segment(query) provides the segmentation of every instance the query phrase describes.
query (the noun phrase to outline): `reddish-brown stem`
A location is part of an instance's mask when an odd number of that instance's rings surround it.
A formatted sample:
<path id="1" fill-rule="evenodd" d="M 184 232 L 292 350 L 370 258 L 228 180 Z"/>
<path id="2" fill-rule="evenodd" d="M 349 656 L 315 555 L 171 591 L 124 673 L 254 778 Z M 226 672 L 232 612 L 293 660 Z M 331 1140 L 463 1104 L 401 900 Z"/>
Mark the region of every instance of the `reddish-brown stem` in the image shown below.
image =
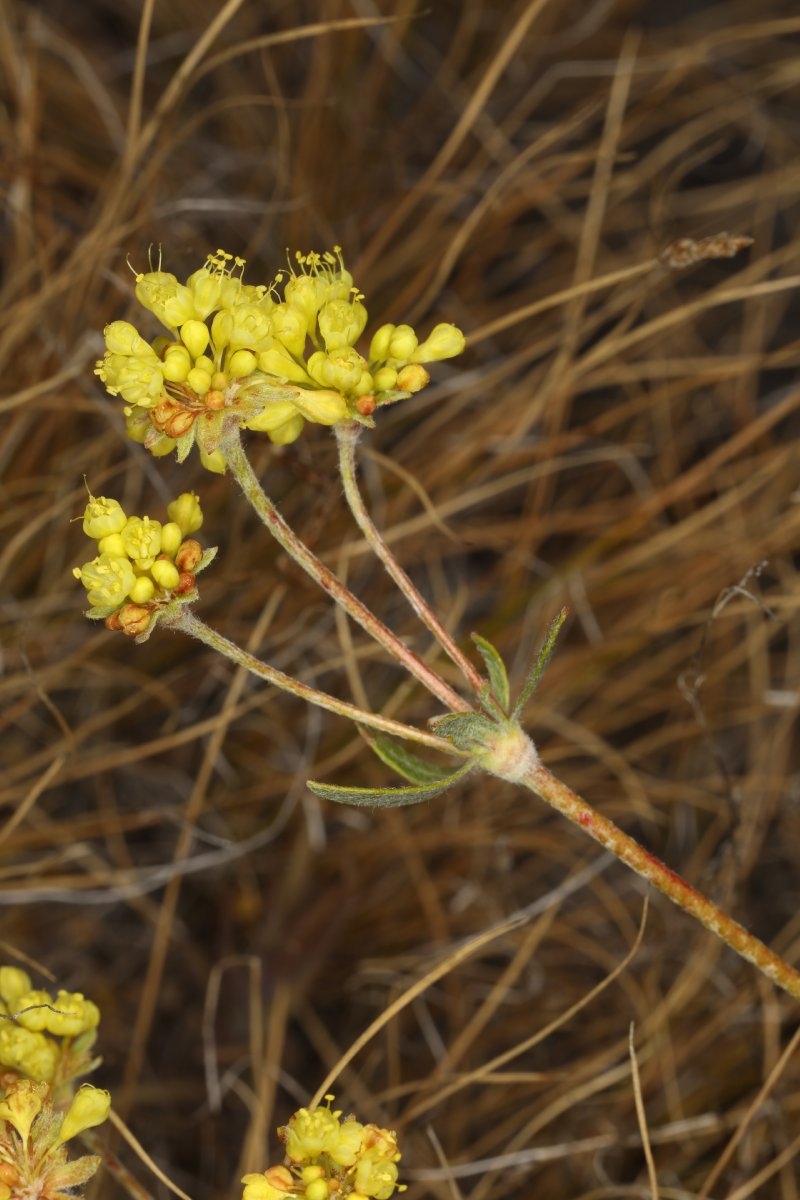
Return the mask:
<path id="1" fill-rule="evenodd" d="M 346 498 L 352 513 L 368 544 L 383 564 L 392 579 L 409 602 L 417 616 L 428 629 L 451 660 L 459 669 L 475 693 L 480 695 L 485 685 L 479 673 L 455 642 L 398 562 L 374 524 L 366 508 L 357 483 L 355 447 L 362 428 L 354 422 L 334 426 L 339 448 L 340 473 Z"/>
<path id="2" fill-rule="evenodd" d="M 247 499 L 268 530 L 281 546 L 336 603 L 416 678 L 452 712 L 469 712 L 470 706 L 436 672 L 429 667 L 394 634 L 317 558 L 293 531 L 264 492 L 243 449 L 238 429 L 229 430 L 222 446 L 226 461 Z"/>
<path id="3" fill-rule="evenodd" d="M 719 908 L 714 903 L 606 818 L 596 811 L 546 768 L 540 761 L 535 761 L 518 780 L 537 794 L 649 882 L 677 905 L 689 913 L 742 957 L 754 964 L 774 983 L 796 998 L 800 1000 L 800 972 Z"/>

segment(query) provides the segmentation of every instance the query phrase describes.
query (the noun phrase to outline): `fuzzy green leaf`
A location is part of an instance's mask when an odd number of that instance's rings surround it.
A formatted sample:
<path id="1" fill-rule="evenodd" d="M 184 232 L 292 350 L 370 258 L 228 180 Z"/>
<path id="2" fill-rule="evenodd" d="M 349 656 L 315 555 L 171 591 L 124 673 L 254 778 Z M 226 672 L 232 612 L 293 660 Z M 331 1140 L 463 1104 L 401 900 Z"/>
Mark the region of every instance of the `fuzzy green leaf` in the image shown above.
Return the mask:
<path id="1" fill-rule="evenodd" d="M 185 434 L 176 439 L 176 455 L 178 463 L 183 463 L 188 456 L 195 442 L 195 426 L 194 423 Z"/>
<path id="2" fill-rule="evenodd" d="M 470 712 L 449 714 L 439 718 L 430 723 L 436 733 L 447 739 L 458 749 L 470 752 L 480 750 L 486 747 L 488 739 L 494 738 L 498 731 L 498 724 L 483 714 Z"/>
<path id="3" fill-rule="evenodd" d="M 207 548 L 204 552 L 201 559 L 197 566 L 194 569 L 194 573 L 196 574 L 204 570 L 214 559 L 219 551 L 217 546 Z"/>
<path id="4" fill-rule="evenodd" d="M 508 677 L 504 662 L 495 647 L 486 639 L 473 632 L 471 637 L 483 659 L 487 670 L 492 693 L 504 714 L 508 713 L 510 705 L 510 693 Z"/>
<path id="5" fill-rule="evenodd" d="M 384 735 L 361 729 L 362 734 L 370 747 L 381 761 L 414 785 L 425 786 L 438 784 L 450 777 L 452 770 L 426 761 L 402 744 Z"/>
<path id="6" fill-rule="evenodd" d="M 307 780 L 307 787 L 316 795 L 336 802 L 362 807 L 388 808 L 410 806 L 439 795 L 468 774 L 475 766 L 472 761 L 435 783 L 429 785 L 394 788 L 364 788 L 333 785 Z"/>
<path id="7" fill-rule="evenodd" d="M 544 643 L 540 649 L 527 677 L 521 692 L 514 706 L 512 714 L 514 718 L 518 717 L 525 705 L 537 686 L 554 650 L 557 638 L 561 628 L 568 614 L 568 609 L 564 606 L 550 624 Z"/>

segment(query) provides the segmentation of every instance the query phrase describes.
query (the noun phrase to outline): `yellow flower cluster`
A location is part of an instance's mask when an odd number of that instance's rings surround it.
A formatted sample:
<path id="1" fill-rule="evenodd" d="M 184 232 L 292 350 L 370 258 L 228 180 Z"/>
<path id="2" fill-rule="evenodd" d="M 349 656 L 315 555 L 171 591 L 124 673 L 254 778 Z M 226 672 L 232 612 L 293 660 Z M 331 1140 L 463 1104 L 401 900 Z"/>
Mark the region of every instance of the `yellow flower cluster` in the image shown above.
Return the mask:
<path id="1" fill-rule="evenodd" d="M 211 551 L 204 553 L 199 543 L 189 536 L 201 527 L 203 518 L 198 498 L 194 493 L 183 493 L 168 506 L 169 521 L 163 524 L 149 517 L 127 516 L 117 500 L 91 496 L 83 516 L 83 531 L 97 542 L 98 556 L 72 571 L 86 589 L 90 606 L 87 616 L 105 619 L 107 627 L 121 630 L 130 636 L 139 636 L 148 630 L 156 613 L 173 600 L 194 596 L 196 573 L 204 568 L 214 555 Z"/>
<path id="2" fill-rule="evenodd" d="M 34 989 L 26 971 L 10 966 L 0 966 L 0 1067 L 33 1081 L 42 1082 L 57 1088 L 92 1069 L 96 1062 L 89 1053 L 94 1043 L 100 1016 L 97 1006 L 82 995 L 61 990 L 54 996 L 42 989 Z"/>
<path id="3" fill-rule="evenodd" d="M 396 1190 L 403 1191 L 405 1187 L 397 1183 L 399 1152 L 395 1133 L 372 1124 L 363 1125 L 350 1115 L 343 1120 L 341 1111 L 331 1111 L 332 1097 L 327 1097 L 328 1106 L 312 1109 L 301 1108 L 278 1133 L 286 1149 L 285 1165 L 270 1167 L 264 1173 L 244 1175 L 243 1200 L 285 1200 L 288 1196 L 302 1200 L 345 1200 L 388 1200 Z"/>
<path id="4" fill-rule="evenodd" d="M 219 249 L 182 284 L 175 275 L 160 269 L 136 275 L 135 297 L 170 332 L 149 344 L 129 321 L 114 321 L 104 329 L 106 350 L 95 369 L 109 392 L 125 400 L 128 434 L 158 456 L 176 449 L 182 461 L 196 442 L 206 468 L 220 472 L 226 467 L 220 445 L 228 421 L 266 433 L 275 444 L 289 444 L 298 438 L 306 421 L 328 426 L 352 419 L 366 424 L 378 406 L 412 395 L 430 381 L 423 365 L 462 353 L 466 341 L 461 331 L 451 324 L 439 324 L 423 342 L 409 325 L 384 325 L 373 335 L 366 358 L 355 348 L 368 322 L 363 299 L 336 246 L 334 252 L 297 254 L 288 272 L 280 272 L 270 287 L 243 283 L 244 260 Z"/>
<path id="5" fill-rule="evenodd" d="M 54 1106 L 51 1089 L 47 1083 L 18 1078 L 7 1086 L 0 1102 L 0 1200 L 15 1200 L 34 1197 L 38 1200 L 72 1200 L 74 1188 L 88 1181 L 101 1163 L 98 1156 L 85 1156 L 69 1161 L 64 1143 L 106 1120 L 110 1110 L 110 1098 L 107 1092 L 87 1084 L 81 1086 L 64 1114 Z"/>

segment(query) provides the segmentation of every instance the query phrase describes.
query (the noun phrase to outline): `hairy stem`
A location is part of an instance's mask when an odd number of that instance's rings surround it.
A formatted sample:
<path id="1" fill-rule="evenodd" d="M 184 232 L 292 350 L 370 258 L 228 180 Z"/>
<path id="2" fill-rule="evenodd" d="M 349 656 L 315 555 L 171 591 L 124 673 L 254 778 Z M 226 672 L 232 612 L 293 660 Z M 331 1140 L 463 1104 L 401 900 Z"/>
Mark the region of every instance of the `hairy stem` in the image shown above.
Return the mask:
<path id="1" fill-rule="evenodd" d="M 479 695 L 484 685 L 480 674 L 454 641 L 398 562 L 371 519 L 367 510 L 357 482 L 355 447 L 362 428 L 356 422 L 334 426 L 339 450 L 339 465 L 345 496 L 353 515 L 369 546 L 384 565 L 391 578 L 409 602 L 414 611 L 452 661 L 460 670 L 475 693 Z"/>
<path id="2" fill-rule="evenodd" d="M 175 614 L 161 620 L 164 625 L 188 634 L 261 679 L 310 703 L 351 720 L 356 724 L 442 751 L 451 756 L 458 753 L 449 742 L 435 735 L 367 711 L 311 687 L 264 663 L 205 624 L 185 605 L 180 605 Z"/>
<path id="3" fill-rule="evenodd" d="M 221 447 L 228 465 L 247 499 L 266 527 L 281 546 L 334 601 L 397 661 L 451 711 L 469 711 L 470 706 L 434 671 L 430 668 L 374 615 L 307 547 L 280 515 L 263 490 L 243 449 L 238 428 L 232 428 L 226 436 Z"/>
<path id="4" fill-rule="evenodd" d="M 614 824 L 595 810 L 546 768 L 540 761 L 536 761 L 518 778 L 519 782 L 537 794 L 649 882 L 677 905 L 689 913 L 742 957 L 755 965 L 774 983 L 796 998 L 800 1000 L 800 972 L 777 954 Z"/>

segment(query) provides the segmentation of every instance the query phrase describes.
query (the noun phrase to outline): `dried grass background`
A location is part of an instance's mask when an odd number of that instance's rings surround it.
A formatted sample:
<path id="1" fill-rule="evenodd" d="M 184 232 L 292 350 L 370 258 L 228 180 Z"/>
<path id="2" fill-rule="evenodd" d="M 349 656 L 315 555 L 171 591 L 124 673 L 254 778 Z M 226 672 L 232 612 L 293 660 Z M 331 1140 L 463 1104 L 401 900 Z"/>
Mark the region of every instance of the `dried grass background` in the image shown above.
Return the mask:
<path id="1" fill-rule="evenodd" d="M 134 313 L 127 260 L 145 270 L 149 244 L 162 244 L 166 269 L 188 274 L 218 245 L 247 258 L 249 280 L 271 278 L 288 247 L 343 246 L 375 322 L 457 320 L 471 337 L 466 356 L 436 368 L 433 388 L 387 413 L 364 443 L 363 486 L 395 552 L 453 629 L 492 637 L 519 675 L 553 613 L 566 602 L 573 614 L 527 720 L 545 759 L 565 780 L 793 961 L 800 961 L 800 797 L 795 739 L 800 655 L 797 365 L 800 360 L 800 23 L 793 0 L 696 4 L 648 0 L 307 1 L 214 0 L 0 0 L 3 228 L 0 558 L 2 604 L 0 897 L 4 954 L 23 953 L 103 1007 L 101 1082 L 153 1157 L 195 1198 L 237 1194 L 240 1172 L 280 1160 L 273 1127 L 309 1097 L 341 1052 L 402 990 L 467 940 L 523 909 L 526 921 L 465 960 L 387 1024 L 335 1084 L 340 1104 L 401 1131 L 408 1197 L 563 1200 L 651 1195 L 628 1049 L 630 1022 L 661 1197 L 799 1196 L 800 1060 L 778 1061 L 797 1024 L 797 1007 L 665 901 L 653 898 L 641 946 L 619 975 L 549 1036 L 536 1037 L 607 978 L 634 946 L 646 889 L 544 806 L 495 779 L 477 779 L 419 809 L 373 814 L 320 804 L 303 789 L 306 777 L 385 785 L 389 776 L 345 725 L 258 685 L 195 645 L 162 630 L 140 647 L 85 621 L 71 567 L 87 556 L 79 524 L 85 486 L 155 516 L 177 491 L 198 488 L 219 559 L 202 580 L 201 616 L 273 663 L 325 688 L 424 723 L 434 710 L 284 559 L 225 479 L 149 455 L 125 440 L 120 411 L 91 374 L 105 322 Z M 282 452 L 252 434 L 248 442 L 273 499 L 319 553 L 422 652 L 430 647 L 354 532 L 335 479 L 333 438 L 319 427 Z M 668 243 L 727 230 L 754 237 L 737 258 L 672 272 L 656 259 Z M 167 1194 L 116 1140 L 124 1161 L 158 1196 Z M 106 1174 L 97 1192 L 120 1191 Z"/>

